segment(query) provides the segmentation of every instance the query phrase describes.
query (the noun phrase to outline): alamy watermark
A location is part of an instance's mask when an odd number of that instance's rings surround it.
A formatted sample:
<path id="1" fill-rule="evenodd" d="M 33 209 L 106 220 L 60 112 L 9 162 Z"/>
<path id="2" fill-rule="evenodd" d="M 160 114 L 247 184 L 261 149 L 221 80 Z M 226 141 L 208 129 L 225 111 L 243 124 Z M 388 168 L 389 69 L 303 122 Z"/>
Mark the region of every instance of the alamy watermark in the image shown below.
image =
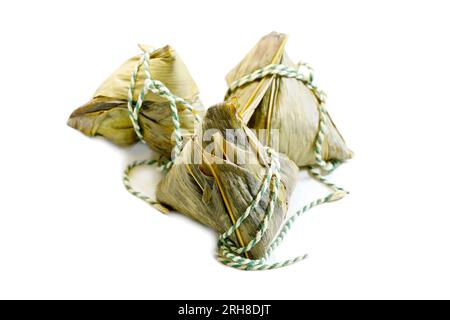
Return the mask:
<path id="1" fill-rule="evenodd" d="M 203 164 L 205 161 L 216 164 L 233 163 L 237 165 L 252 164 L 257 164 L 264 150 L 263 145 L 268 145 L 275 150 L 279 150 L 279 129 L 274 129 L 268 130 L 264 129 L 260 129 L 238 128 L 240 129 L 227 129 L 222 131 L 217 129 L 210 129 L 203 131 L 197 132 L 193 139 L 185 138 L 183 142 L 183 150 L 180 156 L 175 159 L 174 151 L 172 154 L 172 160 L 177 164 Z"/>

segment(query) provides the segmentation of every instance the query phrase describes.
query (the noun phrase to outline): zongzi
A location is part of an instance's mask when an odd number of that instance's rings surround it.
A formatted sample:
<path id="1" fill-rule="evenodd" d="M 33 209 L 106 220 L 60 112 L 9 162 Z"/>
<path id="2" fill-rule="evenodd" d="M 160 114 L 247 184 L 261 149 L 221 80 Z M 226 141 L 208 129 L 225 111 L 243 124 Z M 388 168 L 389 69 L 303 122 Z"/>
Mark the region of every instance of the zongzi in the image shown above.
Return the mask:
<path id="1" fill-rule="evenodd" d="M 297 72 L 300 66 L 293 63 L 289 58 L 284 50 L 287 39 L 287 35 L 273 32 L 263 37 L 247 55 L 226 77 L 227 84 L 230 88 L 227 94 L 227 98 L 234 97 L 239 101 L 239 114 L 250 128 L 265 131 L 263 135 L 257 134 L 263 144 L 271 146 L 276 150 L 287 155 L 300 167 L 317 164 L 318 161 L 343 161 L 352 157 L 352 153 L 348 148 L 329 115 L 321 106 L 320 94 L 316 88 L 306 81 L 301 81 L 291 74 Z M 323 141 L 317 149 L 315 143 L 320 130 L 319 124 L 322 120 L 327 130 L 321 133 Z M 285 67 L 286 73 L 282 75 L 268 72 L 271 68 L 275 69 L 281 67 Z M 254 74 L 254 79 L 248 76 Z"/>
<path id="2" fill-rule="evenodd" d="M 133 103 L 137 100 L 148 76 L 159 81 L 167 87 L 173 95 L 182 99 L 192 106 L 192 110 L 187 109 L 184 104 L 177 102 L 176 106 L 178 110 L 179 129 L 182 136 L 187 137 L 193 135 L 195 124 L 195 117 L 204 114 L 204 109 L 199 99 L 199 91 L 188 70 L 179 56 L 169 45 L 165 47 L 150 51 L 149 58 L 149 73 L 142 67 L 137 69 L 134 90 L 130 90 L 130 78 L 142 56 L 136 56 L 128 60 L 103 83 L 95 93 L 91 101 L 74 111 L 68 121 L 69 125 L 89 136 L 102 136 L 116 144 L 122 146 L 132 145 L 138 141 L 138 136 L 132 122 L 128 108 L 129 89 L 133 98 Z M 173 114 L 170 108 L 170 103 L 167 98 L 149 91 L 145 96 L 137 118 L 143 140 L 152 148 L 165 157 L 170 158 L 172 150 L 176 143 L 172 137 L 174 131 Z M 140 46 L 144 52 L 149 52 L 149 46 Z"/>
<path id="3" fill-rule="evenodd" d="M 263 193 L 259 202 L 252 203 L 263 187 L 271 161 L 267 148 L 260 143 L 253 132 L 245 126 L 236 113 L 236 107 L 230 103 L 223 103 L 208 109 L 202 124 L 202 133 L 198 132 L 186 145 L 171 169 L 159 184 L 157 190 L 157 200 L 163 204 L 191 217 L 221 233 L 225 232 L 237 222 L 253 203 L 254 209 L 229 238 L 238 247 L 248 246 L 260 229 L 268 209 L 272 210 L 266 229 L 258 243 L 246 252 L 247 258 L 258 259 L 263 257 L 286 217 L 288 208 L 288 200 L 296 183 L 298 167 L 284 155 L 278 155 L 279 167 L 279 183 L 275 197 L 269 192 Z"/>

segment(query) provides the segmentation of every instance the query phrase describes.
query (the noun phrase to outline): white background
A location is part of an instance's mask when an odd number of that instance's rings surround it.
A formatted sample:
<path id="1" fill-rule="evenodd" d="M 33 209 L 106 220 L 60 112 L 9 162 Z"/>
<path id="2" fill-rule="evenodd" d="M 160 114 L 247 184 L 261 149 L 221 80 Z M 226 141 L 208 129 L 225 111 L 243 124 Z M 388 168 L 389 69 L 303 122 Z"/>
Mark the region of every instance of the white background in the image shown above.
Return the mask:
<path id="1" fill-rule="evenodd" d="M 450 63 L 448 1 L 131 1 L 2 1 L 0 5 L 1 170 L 0 187 L 0 298 L 303 298 L 450 298 L 450 212 L 448 203 L 449 109 L 448 94 Z M 355 153 L 355 158 L 340 168 L 331 178 L 352 192 L 345 200 L 315 209 L 301 219 L 276 254 L 278 260 L 304 253 L 311 254 L 308 260 L 284 269 L 266 272 L 242 272 L 222 266 L 214 258 L 216 234 L 179 214 L 163 215 L 127 193 L 121 183 L 121 171 L 129 161 L 152 156 L 143 145 L 123 150 L 101 139 L 88 138 L 66 125 L 66 120 L 73 109 L 88 101 L 99 84 L 125 60 L 139 52 L 135 44 L 171 45 L 177 49 L 199 85 L 203 102 L 208 106 L 220 101 L 226 89 L 224 76 L 263 35 L 274 30 L 290 34 L 287 50 L 292 58 L 310 62 L 315 67 L 318 82 L 329 95 L 328 108 L 345 139 Z M 302 174 L 292 209 L 327 192 Z M 160 177 L 150 169 L 137 172 L 137 183 L 150 194 Z"/>

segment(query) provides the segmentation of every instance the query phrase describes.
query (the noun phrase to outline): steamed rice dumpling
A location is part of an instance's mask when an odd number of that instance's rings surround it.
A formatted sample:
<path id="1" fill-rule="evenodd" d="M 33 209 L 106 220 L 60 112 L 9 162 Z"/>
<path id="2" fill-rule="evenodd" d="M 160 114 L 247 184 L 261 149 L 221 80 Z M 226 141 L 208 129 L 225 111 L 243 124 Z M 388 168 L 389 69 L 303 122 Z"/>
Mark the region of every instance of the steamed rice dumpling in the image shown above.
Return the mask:
<path id="1" fill-rule="evenodd" d="M 195 219 L 220 233 L 227 231 L 241 216 L 255 199 L 266 176 L 270 161 L 267 150 L 258 140 L 252 130 L 246 127 L 236 113 L 236 107 L 229 103 L 223 103 L 209 108 L 203 120 L 202 133 L 198 132 L 185 146 L 181 154 L 171 169 L 157 187 L 157 198 L 159 202 Z M 264 256 L 269 245 L 275 237 L 286 217 L 288 206 L 288 200 L 296 183 L 298 169 L 296 165 L 285 156 L 280 154 L 279 158 L 281 183 L 274 204 L 273 215 L 269 222 L 268 227 L 260 242 L 247 253 L 247 258 L 258 259 Z M 246 245 L 254 238 L 261 224 L 270 202 L 270 193 L 264 193 L 260 201 L 250 215 L 230 237 L 237 247 Z"/>
<path id="2" fill-rule="evenodd" d="M 293 77 L 284 77 L 279 75 L 269 74 L 267 76 L 258 78 L 244 85 L 229 91 L 227 95 L 236 98 L 239 102 L 238 112 L 248 126 L 264 133 L 257 136 L 263 144 L 271 146 L 278 151 L 287 155 L 300 167 L 316 164 L 316 158 L 314 152 L 319 123 L 319 101 L 317 95 L 303 82 Z M 226 77 L 229 88 L 240 79 L 262 68 L 272 65 L 282 65 L 296 69 L 300 67 L 291 61 L 284 50 L 287 40 L 287 35 L 273 32 L 263 37 L 247 55 Z M 343 161 L 351 158 L 352 153 L 346 145 L 328 113 L 326 112 L 324 122 L 326 129 L 321 154 L 324 161 L 334 160 Z"/>
<path id="3" fill-rule="evenodd" d="M 138 137 L 134 129 L 127 107 L 128 92 L 130 85 L 130 77 L 141 56 L 135 56 L 127 61 L 102 84 L 95 93 L 91 101 L 74 111 L 68 121 L 69 125 L 89 136 L 102 136 L 120 146 L 128 146 L 138 142 Z M 181 104 L 177 103 L 178 114 L 180 122 L 180 129 L 182 136 L 190 136 L 194 133 L 195 119 L 195 114 L 202 115 L 204 110 L 199 98 L 199 91 L 188 70 L 179 56 L 169 45 L 150 52 L 149 66 L 151 78 L 160 81 L 176 96 L 180 97 L 193 106 L 194 114 Z M 149 91 L 144 100 L 138 116 L 138 120 L 143 138 L 148 145 L 165 157 L 170 157 L 175 142 L 172 136 L 174 129 L 171 111 L 168 100 Z M 138 97 L 146 79 L 145 71 L 142 66 L 138 71 L 133 94 L 134 103 Z M 142 51 L 147 51 L 149 47 L 141 46 Z"/>

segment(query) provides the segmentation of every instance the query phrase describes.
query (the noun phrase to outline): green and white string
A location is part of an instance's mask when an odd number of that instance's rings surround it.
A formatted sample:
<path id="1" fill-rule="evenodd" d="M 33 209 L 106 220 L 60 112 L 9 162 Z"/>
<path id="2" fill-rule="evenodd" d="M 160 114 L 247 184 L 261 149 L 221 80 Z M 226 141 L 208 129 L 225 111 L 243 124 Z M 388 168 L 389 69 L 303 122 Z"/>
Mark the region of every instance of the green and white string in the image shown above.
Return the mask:
<path id="1" fill-rule="evenodd" d="M 129 164 L 126 168 L 123 173 L 123 181 L 124 185 L 128 192 L 152 206 L 159 205 L 159 202 L 155 201 L 151 198 L 140 192 L 136 190 L 131 186 L 130 175 L 133 170 L 138 167 L 143 166 L 148 166 L 159 165 L 163 167 L 166 165 L 166 162 L 161 162 L 157 160 L 138 160 L 140 161 L 135 161 Z"/>
<path id="2" fill-rule="evenodd" d="M 296 79 L 300 81 L 313 92 L 318 101 L 319 120 L 318 131 L 315 143 L 314 152 L 316 165 L 326 172 L 332 171 L 334 167 L 334 163 L 324 161 L 322 154 L 322 149 L 324 141 L 326 126 L 326 118 L 328 114 L 325 106 L 327 97 L 323 90 L 313 83 L 314 78 L 313 73 L 313 69 L 307 64 L 303 62 L 299 62 L 296 68 L 290 67 L 280 64 L 272 64 L 257 70 L 233 82 L 230 86 L 226 95 L 229 96 L 238 88 L 254 81 L 265 77 L 269 75 L 277 75 L 283 77 Z M 305 68 L 307 72 L 303 73 L 298 70 L 301 68 Z"/>
<path id="3" fill-rule="evenodd" d="M 199 115 L 195 112 L 194 107 L 185 100 L 175 95 L 160 81 L 151 78 L 150 65 L 150 55 L 155 50 L 148 50 L 143 53 L 132 72 L 130 79 L 130 83 L 128 91 L 128 99 L 127 104 L 129 115 L 133 125 L 134 130 L 142 143 L 146 144 L 139 122 L 139 114 L 145 99 L 145 98 L 149 91 L 166 99 L 169 103 L 174 130 L 175 140 L 175 144 L 172 158 L 174 162 L 179 155 L 180 155 L 183 143 L 177 106 L 177 102 L 182 105 L 194 115 L 196 122 L 200 121 Z M 144 84 L 137 98 L 136 104 L 133 106 L 134 99 L 133 95 L 139 71 L 143 64 L 144 69 L 145 79 Z"/>
<path id="4" fill-rule="evenodd" d="M 146 144 L 139 122 L 139 115 L 146 96 L 149 90 L 153 93 L 162 97 L 168 100 L 171 111 L 172 122 L 174 127 L 175 145 L 173 151 L 173 155 L 171 160 L 160 161 L 156 160 L 148 160 L 136 161 L 128 165 L 123 174 L 123 182 L 126 189 L 133 195 L 151 205 L 159 205 L 159 203 L 137 191 L 131 186 L 130 179 L 130 175 L 135 168 L 142 166 L 151 166 L 157 164 L 166 172 L 171 168 L 174 162 L 180 154 L 182 149 L 182 137 L 178 112 L 177 103 L 181 104 L 194 115 L 196 122 L 200 122 L 200 118 L 195 111 L 194 107 L 185 100 L 175 95 L 159 80 L 152 79 L 150 68 L 150 57 L 154 49 L 144 51 L 133 69 L 130 78 L 130 82 L 128 90 L 127 105 L 129 115 L 135 132 L 141 142 Z M 137 77 L 143 65 L 145 78 L 144 84 L 137 98 L 136 105 L 133 104 L 135 100 L 133 95 L 136 85 Z"/>
<path id="5" fill-rule="evenodd" d="M 292 264 L 305 259 L 306 255 L 301 256 L 288 260 L 282 262 L 272 263 L 267 262 L 270 256 L 268 251 L 263 259 L 249 259 L 242 256 L 242 254 L 251 250 L 261 241 L 269 226 L 274 212 L 277 200 L 281 181 L 280 174 L 280 165 L 277 152 L 270 148 L 266 147 L 267 153 L 270 158 L 271 163 L 267 171 L 262 185 L 253 201 L 242 216 L 224 233 L 220 235 L 218 242 L 218 260 L 224 264 L 231 267 L 243 270 L 265 270 L 278 268 Z M 234 243 L 229 238 L 241 225 L 255 209 L 260 202 L 262 198 L 270 189 L 269 200 L 269 204 L 261 223 L 259 226 L 255 236 L 248 244 L 242 247 L 236 247 Z"/>
<path id="6" fill-rule="evenodd" d="M 277 153 L 272 149 L 267 147 L 267 152 L 271 160 L 270 166 L 267 170 L 266 175 L 258 192 L 256 197 L 241 217 L 224 233 L 220 235 L 218 243 L 218 260 L 227 266 L 242 270 L 253 271 L 259 271 L 279 268 L 291 265 L 307 258 L 306 254 L 295 257 L 295 258 L 273 263 L 268 262 L 274 250 L 280 245 L 298 217 L 299 217 L 314 207 L 326 203 L 339 200 L 346 195 L 346 191 L 330 182 L 317 171 L 317 168 L 311 168 L 309 172 L 313 178 L 323 183 L 334 191 L 325 197 L 316 200 L 306 205 L 288 218 L 281 227 L 277 236 L 270 245 L 265 255 L 262 259 L 250 259 L 243 257 L 243 253 L 248 252 L 254 248 L 262 239 L 270 224 L 278 197 L 280 184 L 280 166 Z M 270 188 L 269 203 L 263 219 L 254 238 L 246 245 L 242 247 L 236 247 L 234 243 L 229 238 L 241 225 L 255 209 Z"/>

